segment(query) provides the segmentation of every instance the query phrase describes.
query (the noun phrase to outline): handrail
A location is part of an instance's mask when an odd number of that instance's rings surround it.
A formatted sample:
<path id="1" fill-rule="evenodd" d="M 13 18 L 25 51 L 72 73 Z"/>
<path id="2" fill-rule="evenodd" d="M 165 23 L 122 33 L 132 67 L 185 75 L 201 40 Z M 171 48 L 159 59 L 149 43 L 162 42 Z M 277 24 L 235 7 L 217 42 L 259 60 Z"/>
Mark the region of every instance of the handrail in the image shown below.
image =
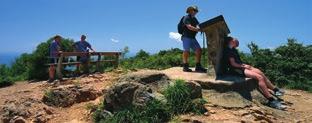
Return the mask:
<path id="1" fill-rule="evenodd" d="M 96 55 L 101 55 L 110 56 L 117 55 L 121 55 L 121 52 L 58 52 L 57 54 L 58 56 L 63 55 L 64 57 L 69 56 L 78 56 L 93 55 L 91 56 Z"/>
<path id="2" fill-rule="evenodd" d="M 51 66 L 51 65 L 55 65 L 57 66 L 56 70 L 56 74 L 60 80 L 62 78 L 62 74 L 61 72 L 62 70 L 62 66 L 67 64 L 69 63 L 63 63 L 63 58 L 69 56 L 89 56 L 87 57 L 94 56 L 98 56 L 98 58 L 96 62 L 91 62 L 90 59 L 86 62 L 91 63 L 96 63 L 97 67 L 98 70 L 100 68 L 99 65 L 100 62 L 110 62 L 114 60 L 101 60 L 101 56 L 115 56 L 115 61 L 114 63 L 118 64 L 114 67 L 117 67 L 118 65 L 119 56 L 121 55 L 121 52 L 58 52 L 57 54 L 59 58 L 58 63 L 54 64 L 47 64 Z"/>

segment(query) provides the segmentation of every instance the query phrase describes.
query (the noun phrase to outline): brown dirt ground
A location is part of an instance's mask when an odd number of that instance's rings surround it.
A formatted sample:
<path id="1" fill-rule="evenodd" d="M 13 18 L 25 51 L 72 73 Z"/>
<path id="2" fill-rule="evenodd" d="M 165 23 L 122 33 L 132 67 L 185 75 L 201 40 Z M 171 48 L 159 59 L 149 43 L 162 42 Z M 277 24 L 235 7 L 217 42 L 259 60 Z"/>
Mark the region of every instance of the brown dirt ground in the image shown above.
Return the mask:
<path id="1" fill-rule="evenodd" d="M 286 94 L 283 97 L 284 100 L 289 103 L 287 106 L 288 107 L 286 111 L 282 111 L 273 109 L 266 106 L 260 105 L 253 105 L 249 107 L 242 109 L 226 109 L 208 104 L 205 105 L 206 109 L 208 109 L 209 115 L 195 115 L 189 114 L 176 117 L 174 122 L 184 122 L 182 121 L 191 122 L 198 121 L 206 123 L 218 123 L 222 122 L 231 123 L 251 122 L 262 123 L 272 122 L 283 123 L 312 123 L 312 94 L 304 91 L 296 90 L 286 90 Z M 205 91 L 202 96 L 205 98 Z M 270 120 L 266 120 L 267 117 Z M 258 115 L 259 119 L 256 118 Z M 205 99 L 208 100 L 210 99 Z"/>
<path id="2" fill-rule="evenodd" d="M 255 117 L 249 112 L 256 110 L 273 110 L 265 106 L 260 106 L 254 105 L 250 107 L 242 109 L 226 109 L 208 104 L 204 106 L 209 110 L 209 115 L 194 115 L 190 114 L 178 116 L 170 122 L 181 122 L 183 121 L 188 122 L 192 121 L 211 122 L 239 122 L 246 121 Z M 294 90 L 286 90 L 286 94 L 283 98 L 292 104 L 288 105 L 289 106 L 287 111 L 280 112 L 284 115 L 279 115 L 274 118 L 273 122 L 312 122 L 312 94 L 304 91 Z M 50 108 L 53 114 L 48 116 L 49 118 L 48 123 L 91 123 L 90 111 L 86 107 L 91 104 L 98 104 L 104 99 L 102 95 L 95 100 L 87 102 L 78 103 L 66 108 L 61 108 L 51 107 L 47 106 L 42 103 L 33 103 L 35 109 L 31 109 L 31 114 L 36 114 L 36 111 L 38 111 L 44 107 Z M 41 100 L 45 91 L 50 88 L 58 85 L 53 85 L 49 84 L 44 81 L 34 83 L 22 82 L 17 82 L 15 85 L 3 88 L 0 88 L 0 108 L 6 104 L 13 102 L 20 103 L 20 102 L 28 99 Z M 72 79 L 67 80 L 60 84 L 78 84 L 82 86 L 86 85 L 92 86 L 97 90 L 101 91 L 111 86 L 122 73 L 120 72 L 109 72 L 111 73 L 98 74 L 94 74 L 90 76 L 86 77 L 80 77 Z M 254 122 L 269 122 L 262 119 L 263 120 L 253 121 Z M 25 120 L 32 121 L 32 117 Z M 269 117 L 276 116 L 271 113 Z M 205 97 L 205 93 L 203 93 L 203 97 Z"/>
<path id="3" fill-rule="evenodd" d="M 94 87 L 95 90 L 101 91 L 106 88 L 112 85 L 115 80 L 119 75 L 119 74 L 115 72 L 110 72 L 112 73 L 96 74 L 91 75 L 84 77 L 78 77 L 73 79 L 69 79 L 64 81 L 57 84 L 50 84 L 45 81 L 38 82 L 34 83 L 22 82 L 17 82 L 15 85 L 3 88 L 0 88 L 0 108 L 8 103 L 13 103 L 17 104 L 24 103 L 20 101 L 23 101 L 28 99 L 32 99 L 41 101 L 45 91 L 46 90 L 54 86 L 64 85 L 69 84 L 77 84 L 82 86 L 86 85 Z M 50 120 L 49 119 L 48 123 L 91 123 L 92 121 L 90 116 L 91 112 L 87 109 L 87 105 L 94 104 L 99 104 L 103 97 L 102 95 L 96 99 L 88 102 L 84 102 L 72 105 L 72 106 L 64 108 L 50 107 L 46 105 L 41 102 L 32 104 L 35 109 L 31 109 L 31 114 L 34 115 L 44 107 L 49 107 L 53 113 L 52 115 L 48 116 Z M 33 120 L 32 116 L 26 120 L 30 122 Z"/>

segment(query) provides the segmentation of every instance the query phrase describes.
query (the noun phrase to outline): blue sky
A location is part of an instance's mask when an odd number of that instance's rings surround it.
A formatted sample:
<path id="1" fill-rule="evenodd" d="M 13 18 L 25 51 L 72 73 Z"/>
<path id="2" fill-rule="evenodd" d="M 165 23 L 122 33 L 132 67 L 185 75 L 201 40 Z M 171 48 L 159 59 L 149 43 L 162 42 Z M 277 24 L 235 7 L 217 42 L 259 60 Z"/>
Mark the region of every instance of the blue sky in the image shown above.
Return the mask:
<path id="1" fill-rule="evenodd" d="M 154 53 L 162 49 L 177 48 L 182 48 L 182 43 L 169 37 L 169 33 L 177 32 L 177 24 L 179 20 L 185 13 L 186 6 L 197 5 L 200 10 L 197 17 L 200 23 L 221 14 L 225 17 L 227 23 L 231 31 L 231 35 L 239 38 L 242 50 L 248 52 L 247 44 L 252 41 L 264 48 L 273 48 L 286 43 L 286 39 L 293 37 L 305 44 L 311 44 L 312 35 L 311 31 L 312 27 L 312 0 L 208 0 L 126 0 L 110 0 L 112 1 L 102 0 L 0 0 L 0 28 L 1 44 L 0 53 L 15 53 L 32 52 L 38 44 L 57 34 L 67 38 L 78 40 L 81 34 L 86 34 L 88 40 L 97 51 L 117 51 L 128 45 L 131 52 L 135 52 L 141 49 Z M 199 34 L 198 39 L 201 45 L 202 43 L 201 38 Z"/>

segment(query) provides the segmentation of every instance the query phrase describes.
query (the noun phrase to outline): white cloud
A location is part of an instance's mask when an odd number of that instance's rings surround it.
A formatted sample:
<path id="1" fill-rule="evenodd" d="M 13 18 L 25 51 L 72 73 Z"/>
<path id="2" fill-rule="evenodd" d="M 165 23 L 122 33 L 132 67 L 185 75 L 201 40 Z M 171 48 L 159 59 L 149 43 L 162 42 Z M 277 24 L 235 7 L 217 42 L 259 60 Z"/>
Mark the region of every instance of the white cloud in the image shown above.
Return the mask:
<path id="1" fill-rule="evenodd" d="M 115 43 L 118 43 L 119 41 L 119 40 L 112 38 L 111 37 L 111 41 Z"/>
<path id="2" fill-rule="evenodd" d="M 181 42 L 181 34 L 180 34 L 177 32 L 169 32 L 169 38 L 176 41 Z"/>

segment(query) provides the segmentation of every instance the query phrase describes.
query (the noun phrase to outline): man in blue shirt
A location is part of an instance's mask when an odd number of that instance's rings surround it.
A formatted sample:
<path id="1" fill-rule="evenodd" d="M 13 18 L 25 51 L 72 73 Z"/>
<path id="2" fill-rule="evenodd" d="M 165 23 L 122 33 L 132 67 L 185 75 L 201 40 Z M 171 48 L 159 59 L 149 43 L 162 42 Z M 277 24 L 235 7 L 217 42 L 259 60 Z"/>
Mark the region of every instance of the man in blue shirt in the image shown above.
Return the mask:
<path id="1" fill-rule="evenodd" d="M 58 61 L 58 53 L 61 52 L 62 52 L 61 49 L 60 43 L 62 38 L 61 36 L 57 35 L 55 36 L 54 37 L 54 41 L 50 44 L 49 49 L 50 59 L 50 63 L 56 64 Z M 50 65 L 49 70 L 49 78 L 48 82 L 53 82 L 55 78 L 54 79 L 55 71 L 55 65 Z"/>
<path id="2" fill-rule="evenodd" d="M 196 6 L 191 6 L 187 8 L 186 13 L 189 15 L 184 16 L 183 21 L 184 26 L 185 24 L 185 28 L 183 32 L 181 40 L 182 40 L 183 44 L 184 51 L 183 52 L 183 71 L 186 72 L 192 72 L 191 68 L 190 70 L 189 67 L 188 60 L 190 52 L 190 48 L 191 49 L 195 51 L 196 58 L 195 56 L 196 63 L 195 70 L 197 72 L 204 72 L 208 71 L 204 68 L 202 66 L 200 63 L 202 50 L 198 42 L 195 37 L 198 32 L 200 32 L 200 29 L 197 27 L 199 23 L 195 16 L 198 12 L 198 7 Z"/>
<path id="3" fill-rule="evenodd" d="M 94 50 L 93 50 L 91 45 L 86 41 L 86 37 L 87 36 L 83 35 L 82 34 L 81 39 L 82 40 L 75 42 L 74 47 L 75 45 L 75 50 L 78 52 L 89 52 L 89 49 L 93 51 L 94 53 Z"/>
<path id="4" fill-rule="evenodd" d="M 81 40 L 74 43 L 74 47 L 76 52 L 81 52 L 88 53 L 90 49 L 92 52 L 96 52 L 95 51 L 90 44 L 86 41 L 86 37 L 85 35 L 81 35 Z M 86 54 L 77 58 L 77 61 L 79 61 L 83 63 L 83 69 L 84 73 L 88 73 L 89 72 L 88 65 L 89 56 Z M 79 68 L 79 65 L 76 67 Z"/>

